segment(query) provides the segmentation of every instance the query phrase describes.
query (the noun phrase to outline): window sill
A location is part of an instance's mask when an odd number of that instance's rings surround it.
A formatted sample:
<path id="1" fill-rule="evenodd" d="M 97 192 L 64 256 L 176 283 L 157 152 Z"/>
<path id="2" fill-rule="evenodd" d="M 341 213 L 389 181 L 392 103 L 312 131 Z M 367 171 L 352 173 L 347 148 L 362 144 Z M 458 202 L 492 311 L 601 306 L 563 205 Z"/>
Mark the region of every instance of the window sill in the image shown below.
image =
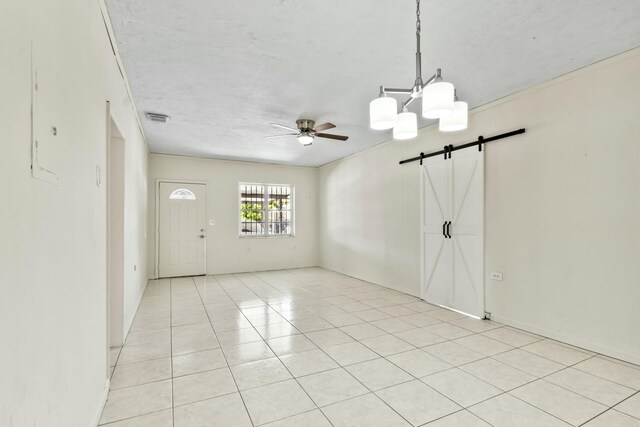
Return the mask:
<path id="1" fill-rule="evenodd" d="M 270 239 L 291 238 L 295 238 L 295 237 L 294 233 L 289 235 L 239 235 L 238 237 L 241 239 Z"/>

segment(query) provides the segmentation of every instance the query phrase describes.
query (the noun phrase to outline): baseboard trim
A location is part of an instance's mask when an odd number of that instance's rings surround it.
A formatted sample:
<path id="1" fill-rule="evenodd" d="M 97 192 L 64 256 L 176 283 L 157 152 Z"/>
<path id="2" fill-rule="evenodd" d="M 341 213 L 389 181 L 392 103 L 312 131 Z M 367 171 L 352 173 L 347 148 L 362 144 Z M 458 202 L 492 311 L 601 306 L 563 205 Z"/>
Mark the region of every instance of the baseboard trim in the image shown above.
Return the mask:
<path id="1" fill-rule="evenodd" d="M 640 356 L 626 353 L 621 351 L 586 340 L 576 338 L 556 331 L 552 331 L 526 323 L 506 318 L 492 312 L 492 320 L 499 323 L 526 331 L 559 341 L 593 352 L 638 365 L 640 365 Z"/>
<path id="2" fill-rule="evenodd" d="M 640 365 L 640 355 L 636 355 L 624 352 L 586 340 L 582 340 L 575 337 L 535 326 L 530 324 L 509 319 L 492 312 L 492 320 L 499 323 L 556 340 L 593 352 L 629 363 Z M 358 280 L 362 280 L 401 293 L 419 298 L 419 296 L 394 287 L 367 278 L 361 277 L 322 265 L 320 267 Z"/>
<path id="3" fill-rule="evenodd" d="M 136 304 L 136 309 L 130 317 L 129 319 L 124 319 L 123 323 L 123 340 L 122 345 L 125 343 L 134 321 L 145 291 L 148 284 L 151 279 L 147 279 L 138 296 Z"/>
<path id="4" fill-rule="evenodd" d="M 410 292 L 405 289 L 401 289 L 389 284 L 385 284 L 380 282 L 373 279 L 367 278 L 363 276 L 358 276 L 353 273 L 350 273 L 342 271 L 329 267 L 322 265 L 316 266 L 354 279 L 367 282 L 399 293 L 418 298 L 420 298 L 419 293 Z"/>
<path id="5" fill-rule="evenodd" d="M 102 413 L 107 401 L 108 395 L 110 388 L 110 378 L 106 379 L 104 389 L 96 412 L 94 416 L 93 422 L 91 425 L 95 427 L 98 426 Z"/>

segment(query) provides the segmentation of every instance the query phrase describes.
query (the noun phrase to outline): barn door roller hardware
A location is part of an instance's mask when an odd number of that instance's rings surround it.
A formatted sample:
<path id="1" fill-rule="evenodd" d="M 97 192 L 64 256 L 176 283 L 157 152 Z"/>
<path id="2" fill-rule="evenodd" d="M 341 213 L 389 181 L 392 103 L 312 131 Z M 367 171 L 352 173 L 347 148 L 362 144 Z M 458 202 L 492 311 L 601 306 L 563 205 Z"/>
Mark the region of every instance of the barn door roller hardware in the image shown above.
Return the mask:
<path id="1" fill-rule="evenodd" d="M 522 128 L 517 130 L 501 134 L 486 138 L 479 136 L 477 140 L 472 142 L 456 146 L 450 145 L 444 146 L 442 150 L 426 154 L 421 152 L 419 156 L 399 161 L 399 164 L 403 164 L 418 161 L 422 164 L 422 160 L 431 157 L 437 156 L 443 154 L 445 159 L 451 159 L 451 152 L 470 147 L 477 146 L 479 151 L 482 151 L 482 144 L 498 140 L 525 133 L 525 129 Z"/>

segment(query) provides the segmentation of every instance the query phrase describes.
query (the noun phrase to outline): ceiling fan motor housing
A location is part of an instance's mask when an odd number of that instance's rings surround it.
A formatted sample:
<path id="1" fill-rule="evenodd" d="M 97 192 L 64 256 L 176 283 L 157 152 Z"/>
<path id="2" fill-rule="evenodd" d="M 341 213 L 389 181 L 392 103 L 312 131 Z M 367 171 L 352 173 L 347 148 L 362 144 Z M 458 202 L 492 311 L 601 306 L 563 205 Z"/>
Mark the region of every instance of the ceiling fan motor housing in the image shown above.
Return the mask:
<path id="1" fill-rule="evenodd" d="M 313 129 L 315 125 L 315 121 L 314 120 L 306 119 L 298 119 L 296 122 L 297 126 L 300 131 L 313 131 Z"/>

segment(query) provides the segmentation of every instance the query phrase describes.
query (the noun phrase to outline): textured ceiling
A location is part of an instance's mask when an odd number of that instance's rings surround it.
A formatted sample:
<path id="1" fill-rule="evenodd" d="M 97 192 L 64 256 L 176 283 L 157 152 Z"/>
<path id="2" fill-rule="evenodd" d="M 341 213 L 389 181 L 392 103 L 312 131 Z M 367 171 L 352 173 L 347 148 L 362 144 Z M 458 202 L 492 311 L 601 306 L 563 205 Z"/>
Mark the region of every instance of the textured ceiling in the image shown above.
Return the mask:
<path id="1" fill-rule="evenodd" d="M 374 131 L 368 128 L 368 102 L 377 96 L 379 86 L 410 87 L 415 77 L 415 2 L 407 0 L 236 0 L 232 1 L 194 0 L 106 0 L 123 62 L 152 152 L 316 167 L 391 139 L 391 131 Z M 476 107 L 640 45 L 640 0 L 603 1 L 599 0 L 459 0 L 421 1 L 423 74 L 425 80 L 440 66 L 444 78 L 457 86 L 459 97 Z M 317 139 L 311 147 L 302 147 L 293 137 L 264 140 L 264 136 L 284 133 L 268 125 L 271 121 L 293 126 L 297 118 L 312 118 L 318 122 L 331 121 L 338 126 L 329 132 L 350 135 L 348 143 Z M 146 111 L 165 113 L 172 118 L 168 124 L 153 123 L 143 117 Z M 412 105 L 412 110 L 419 112 L 419 105 Z M 420 127 L 430 123 L 421 120 Z"/>

